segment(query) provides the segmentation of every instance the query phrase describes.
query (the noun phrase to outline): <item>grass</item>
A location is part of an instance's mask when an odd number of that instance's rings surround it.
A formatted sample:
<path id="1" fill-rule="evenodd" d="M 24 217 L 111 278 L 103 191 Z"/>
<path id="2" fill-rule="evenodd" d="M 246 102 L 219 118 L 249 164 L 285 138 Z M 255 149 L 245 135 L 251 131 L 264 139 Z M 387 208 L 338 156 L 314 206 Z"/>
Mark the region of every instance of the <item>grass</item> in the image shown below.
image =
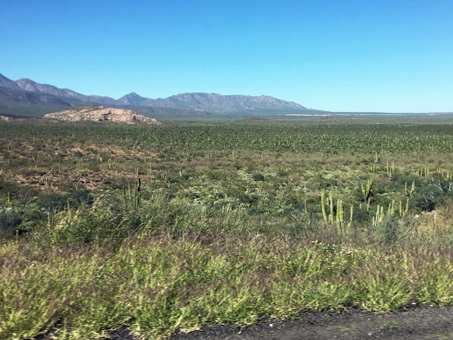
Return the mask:
<path id="1" fill-rule="evenodd" d="M 453 301 L 451 296 L 453 267 L 450 252 L 439 254 L 433 262 L 433 253 L 403 249 L 389 250 L 384 247 L 363 248 L 349 247 L 324 248 L 323 244 L 303 245 L 299 242 L 290 243 L 261 236 L 222 240 L 207 244 L 188 236 L 176 240 L 169 236 L 128 238 L 114 251 L 105 248 L 55 249 L 44 258 L 12 251 L 2 256 L 2 278 L 0 288 L 3 294 L 1 312 L 4 317 L 0 322 L 1 338 L 27 338 L 49 330 L 58 325 L 53 331 L 58 338 L 93 338 L 105 335 L 105 331 L 126 325 L 136 334 L 146 338 L 168 336 L 177 331 L 197 329 L 206 324 L 221 323 L 242 325 L 251 324 L 263 317 L 283 318 L 296 317 L 303 310 L 343 309 L 356 306 L 368 311 L 386 312 L 400 308 L 416 301 L 428 304 L 452 305 Z"/>
<path id="2" fill-rule="evenodd" d="M 139 338 L 165 338 L 176 332 L 193 330 L 209 324 L 250 325 L 262 318 L 296 318 L 304 311 L 339 310 L 354 308 L 381 313 L 399 309 L 414 303 L 453 306 L 453 211 L 452 160 L 453 134 L 451 125 L 391 123 L 382 125 L 359 123 L 320 124 L 305 120 L 301 123 L 276 122 L 180 123 L 157 127 L 125 127 L 121 125 L 16 123 L 0 125 L 0 339 L 25 339 L 44 334 L 60 339 L 104 338 L 113 330 L 126 327 Z"/>

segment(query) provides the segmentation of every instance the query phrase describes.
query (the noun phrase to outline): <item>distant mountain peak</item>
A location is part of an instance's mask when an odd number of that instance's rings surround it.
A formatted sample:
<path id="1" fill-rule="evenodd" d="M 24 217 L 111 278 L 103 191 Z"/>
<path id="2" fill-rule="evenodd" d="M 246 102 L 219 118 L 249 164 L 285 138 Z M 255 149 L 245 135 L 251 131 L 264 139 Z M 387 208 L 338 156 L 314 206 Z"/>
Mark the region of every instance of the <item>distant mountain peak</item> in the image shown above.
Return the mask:
<path id="1" fill-rule="evenodd" d="M 39 92 L 51 94 L 55 95 L 59 95 L 61 96 L 63 94 L 61 90 L 54 86 L 46 84 L 41 84 L 31 80 L 27 78 L 23 78 L 18 80 L 17 79 L 16 83 L 19 87 L 27 91 L 34 92 Z"/>
<path id="2" fill-rule="evenodd" d="M 146 102 L 150 100 L 151 99 L 147 98 L 141 96 L 134 92 L 132 92 L 118 99 L 118 101 L 122 103 L 122 104 L 133 105 L 146 105 Z"/>
<path id="3" fill-rule="evenodd" d="M 145 98 L 139 95 L 135 92 L 132 92 L 122 97 L 123 98 L 127 97 L 138 98 Z"/>

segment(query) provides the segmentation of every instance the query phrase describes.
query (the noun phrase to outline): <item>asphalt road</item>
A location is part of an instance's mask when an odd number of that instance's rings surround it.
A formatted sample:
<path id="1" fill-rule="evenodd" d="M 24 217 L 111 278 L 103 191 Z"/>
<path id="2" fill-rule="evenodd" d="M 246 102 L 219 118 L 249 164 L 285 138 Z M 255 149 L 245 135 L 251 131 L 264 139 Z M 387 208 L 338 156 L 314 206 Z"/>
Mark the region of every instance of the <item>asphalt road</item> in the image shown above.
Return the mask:
<path id="1" fill-rule="evenodd" d="M 267 320 L 252 326 L 241 329 L 222 326 L 214 326 L 186 334 L 176 334 L 170 339 L 175 340 L 212 340 L 216 339 L 243 340 L 269 340 L 286 339 L 290 340 L 303 339 L 317 339 L 321 340 L 328 339 L 348 340 L 357 339 L 380 339 L 391 340 L 395 339 L 426 340 L 453 340 L 453 307 L 440 307 L 419 306 L 386 314 L 365 313 L 358 310 L 339 313 L 328 312 L 318 313 L 303 313 L 299 320 L 280 322 Z"/>

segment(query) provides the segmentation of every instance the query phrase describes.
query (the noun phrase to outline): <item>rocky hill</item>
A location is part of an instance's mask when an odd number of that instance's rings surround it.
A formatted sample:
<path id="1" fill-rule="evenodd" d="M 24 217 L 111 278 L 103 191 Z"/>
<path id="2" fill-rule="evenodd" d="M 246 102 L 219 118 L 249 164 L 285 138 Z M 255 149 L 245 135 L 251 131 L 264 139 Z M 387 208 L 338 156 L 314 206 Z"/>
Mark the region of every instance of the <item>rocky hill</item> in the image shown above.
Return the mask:
<path id="1" fill-rule="evenodd" d="M 79 107 L 71 109 L 44 115 L 44 119 L 53 119 L 71 122 L 86 121 L 109 122 L 132 124 L 141 123 L 160 125 L 161 123 L 154 118 L 146 117 L 134 111 L 115 108 L 93 107 Z"/>

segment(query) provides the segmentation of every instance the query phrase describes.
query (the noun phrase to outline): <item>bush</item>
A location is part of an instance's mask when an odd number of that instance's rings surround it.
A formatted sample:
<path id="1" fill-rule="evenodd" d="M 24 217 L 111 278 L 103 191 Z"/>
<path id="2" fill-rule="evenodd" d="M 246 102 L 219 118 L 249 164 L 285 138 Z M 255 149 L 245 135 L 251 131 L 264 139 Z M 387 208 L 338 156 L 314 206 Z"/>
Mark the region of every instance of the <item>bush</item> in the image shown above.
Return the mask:
<path id="1" fill-rule="evenodd" d="M 0 231 L 1 233 L 6 232 L 8 233 L 12 231 L 16 231 L 16 228 L 21 224 L 23 219 L 22 218 L 20 214 L 15 210 L 11 208 L 5 208 L 0 211 Z"/>
<path id="2" fill-rule="evenodd" d="M 67 204 L 67 196 L 62 194 L 54 193 L 49 193 L 49 194 L 41 196 L 39 202 L 40 208 L 44 210 L 44 211 L 52 216 L 56 213 L 63 210 Z"/>
<path id="3" fill-rule="evenodd" d="M 253 180 L 257 182 L 261 181 L 265 181 L 265 179 L 264 175 L 260 173 L 257 173 L 253 175 Z"/>
<path id="4" fill-rule="evenodd" d="M 70 202 L 71 206 L 74 207 L 79 207 L 83 204 L 85 204 L 89 206 L 93 204 L 93 197 L 88 189 L 83 189 L 81 190 L 75 190 L 70 193 L 67 197 L 67 201 Z"/>
<path id="5" fill-rule="evenodd" d="M 429 184 L 429 185 L 416 190 L 412 197 L 415 208 L 422 211 L 427 211 L 427 212 L 435 210 L 437 206 L 443 202 L 446 196 L 446 192 L 443 191 L 441 186 L 433 184 Z"/>

